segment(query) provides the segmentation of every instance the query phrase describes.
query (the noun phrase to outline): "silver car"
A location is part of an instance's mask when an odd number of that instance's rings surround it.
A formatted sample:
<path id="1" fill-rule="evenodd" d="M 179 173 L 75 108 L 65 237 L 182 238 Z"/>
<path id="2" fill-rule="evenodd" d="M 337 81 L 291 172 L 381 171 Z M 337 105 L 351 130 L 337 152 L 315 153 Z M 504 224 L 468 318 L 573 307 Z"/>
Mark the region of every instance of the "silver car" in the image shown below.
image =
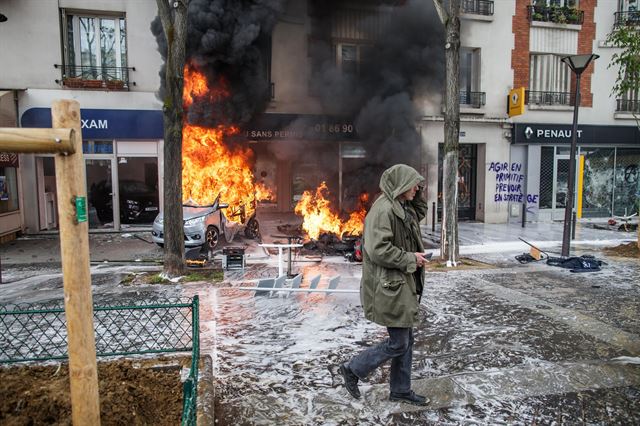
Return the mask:
<path id="1" fill-rule="evenodd" d="M 202 206 L 183 205 L 183 215 L 185 247 L 195 247 L 207 245 L 203 248 L 212 250 L 218 246 L 221 235 L 225 232 L 226 228 L 227 220 L 221 209 L 228 208 L 228 204 L 219 202 L 219 197 L 212 205 Z M 162 247 L 164 246 L 164 239 L 163 213 L 160 213 L 154 221 L 152 231 L 152 238 L 155 243 Z"/>

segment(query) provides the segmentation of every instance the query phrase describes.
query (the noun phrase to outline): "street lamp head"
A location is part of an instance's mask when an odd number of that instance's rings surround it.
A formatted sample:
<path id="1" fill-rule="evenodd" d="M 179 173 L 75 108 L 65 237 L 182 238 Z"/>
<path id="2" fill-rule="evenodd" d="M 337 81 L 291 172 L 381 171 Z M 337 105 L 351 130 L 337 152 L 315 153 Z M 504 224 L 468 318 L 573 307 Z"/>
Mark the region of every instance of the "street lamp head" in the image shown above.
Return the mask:
<path id="1" fill-rule="evenodd" d="M 599 55 L 593 54 L 584 54 L 580 55 L 572 55 L 564 57 L 560 60 L 569 66 L 575 74 L 579 75 L 588 67 L 591 62 L 599 57 Z"/>

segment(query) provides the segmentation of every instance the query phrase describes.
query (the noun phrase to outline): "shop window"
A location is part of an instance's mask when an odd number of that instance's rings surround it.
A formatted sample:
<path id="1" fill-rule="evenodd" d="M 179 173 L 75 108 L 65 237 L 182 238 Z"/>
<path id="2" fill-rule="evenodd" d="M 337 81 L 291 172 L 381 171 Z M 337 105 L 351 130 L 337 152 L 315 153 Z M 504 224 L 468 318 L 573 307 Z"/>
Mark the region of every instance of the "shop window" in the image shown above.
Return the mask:
<path id="1" fill-rule="evenodd" d="M 113 154 L 113 141 L 97 141 L 89 140 L 87 141 L 83 141 L 83 154 Z"/>
<path id="2" fill-rule="evenodd" d="M 584 217 L 606 217 L 611 215 L 614 173 L 614 166 L 615 152 L 613 148 L 580 148 L 580 155 L 584 156 L 582 215 Z"/>
<path id="3" fill-rule="evenodd" d="M 157 158 L 153 157 L 119 157 L 118 161 L 119 193 L 120 220 L 122 224 L 151 224 L 157 215 L 159 211 L 158 174 L 158 167 Z"/>
<path id="4" fill-rule="evenodd" d="M 639 210 L 637 193 L 640 193 L 640 149 L 636 148 L 617 148 L 616 153 L 615 178 L 614 191 L 614 215 L 621 216 L 626 215 L 630 215 Z"/>
<path id="5" fill-rule="evenodd" d="M 17 169 L 14 167 L 0 167 L 0 213 L 7 213 L 19 210 L 17 182 Z"/>

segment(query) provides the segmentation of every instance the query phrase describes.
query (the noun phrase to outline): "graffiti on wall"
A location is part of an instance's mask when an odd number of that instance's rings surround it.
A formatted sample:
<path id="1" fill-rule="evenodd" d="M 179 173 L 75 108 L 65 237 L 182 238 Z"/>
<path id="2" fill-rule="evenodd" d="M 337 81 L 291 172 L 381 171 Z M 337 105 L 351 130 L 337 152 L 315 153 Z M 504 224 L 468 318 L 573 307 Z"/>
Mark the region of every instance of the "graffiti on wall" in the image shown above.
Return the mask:
<path id="1" fill-rule="evenodd" d="M 525 194 L 525 190 L 524 186 L 525 180 L 522 163 L 516 162 L 511 163 L 505 162 L 491 162 L 487 171 L 495 173 L 495 185 L 494 202 L 498 203 L 505 202 L 523 203 L 526 201 L 528 212 L 533 213 L 538 209 L 539 194 Z"/>

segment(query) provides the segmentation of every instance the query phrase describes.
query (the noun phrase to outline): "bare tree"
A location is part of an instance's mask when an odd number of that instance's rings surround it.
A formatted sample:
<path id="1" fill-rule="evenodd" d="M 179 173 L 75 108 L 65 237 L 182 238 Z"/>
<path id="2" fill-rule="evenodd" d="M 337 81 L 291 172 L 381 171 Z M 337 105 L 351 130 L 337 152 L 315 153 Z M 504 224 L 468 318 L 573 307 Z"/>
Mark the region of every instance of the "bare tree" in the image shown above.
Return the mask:
<path id="1" fill-rule="evenodd" d="M 440 19 L 445 28 L 445 56 L 446 74 L 443 163 L 443 210 L 441 236 L 441 258 L 447 261 L 447 266 L 456 266 L 459 255 L 458 236 L 458 168 L 459 146 L 460 113 L 459 100 L 459 75 L 460 23 L 459 13 L 460 7 L 460 0 L 433 0 Z"/>
<path id="2" fill-rule="evenodd" d="M 163 100 L 164 132 L 164 268 L 164 273 L 169 276 L 181 275 L 184 268 L 184 238 L 182 204 L 182 151 L 183 105 L 184 67 L 186 58 L 187 12 L 189 0 L 156 0 L 159 14 L 167 45 L 167 51 L 165 69 L 165 83 Z"/>

